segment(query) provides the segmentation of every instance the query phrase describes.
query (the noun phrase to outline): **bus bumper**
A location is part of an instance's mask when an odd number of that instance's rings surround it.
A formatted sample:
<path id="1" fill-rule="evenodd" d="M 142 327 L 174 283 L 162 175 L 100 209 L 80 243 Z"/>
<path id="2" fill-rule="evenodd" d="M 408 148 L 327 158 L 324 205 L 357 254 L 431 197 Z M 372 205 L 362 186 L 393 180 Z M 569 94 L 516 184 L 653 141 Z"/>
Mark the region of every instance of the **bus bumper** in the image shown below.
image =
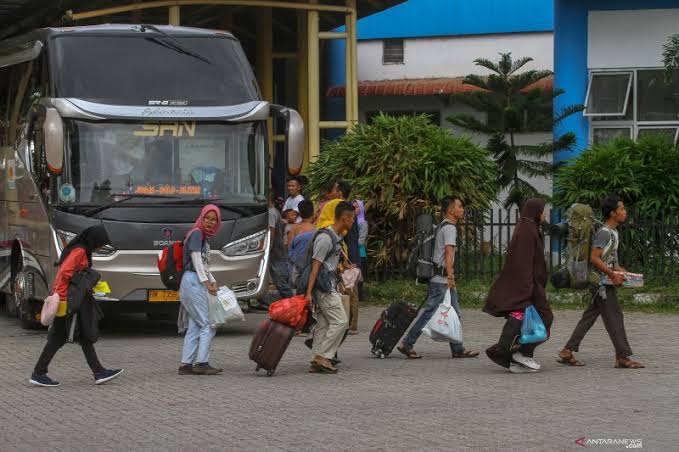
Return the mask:
<path id="1" fill-rule="evenodd" d="M 102 275 L 101 280 L 107 283 L 111 291 L 107 294 L 95 294 L 95 298 L 102 302 L 102 306 L 116 307 L 129 312 L 144 312 L 169 309 L 179 301 L 178 294 L 169 293 L 161 281 L 157 266 L 157 261 L 161 252 L 157 250 L 119 250 L 109 257 L 93 257 L 93 268 Z M 246 300 L 260 298 L 265 294 L 268 288 L 268 266 L 269 254 L 268 247 L 265 252 L 244 256 L 228 257 L 218 251 L 211 251 L 210 269 L 219 286 L 226 286 L 233 290 L 238 299 Z"/>

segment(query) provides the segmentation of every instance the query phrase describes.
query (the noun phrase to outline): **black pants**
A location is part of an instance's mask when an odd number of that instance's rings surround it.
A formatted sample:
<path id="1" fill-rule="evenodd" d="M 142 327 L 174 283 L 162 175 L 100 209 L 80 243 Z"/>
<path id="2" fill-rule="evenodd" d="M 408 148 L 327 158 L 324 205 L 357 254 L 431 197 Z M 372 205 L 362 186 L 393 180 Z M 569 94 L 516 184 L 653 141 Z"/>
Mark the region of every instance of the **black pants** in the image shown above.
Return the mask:
<path id="1" fill-rule="evenodd" d="M 56 317 L 48 332 L 47 342 L 39 358 L 34 370 L 34 375 L 45 375 L 48 371 L 48 367 L 56 353 L 66 342 L 68 335 L 68 327 L 70 324 L 70 317 Z M 98 359 L 93 343 L 81 340 L 80 343 L 87 362 L 93 373 L 97 373 L 105 370 Z"/>
<path id="2" fill-rule="evenodd" d="M 606 286 L 606 300 L 602 299 L 600 295 L 596 292 L 593 293 L 592 301 L 583 314 L 566 346 L 570 350 L 577 352 L 582 341 L 587 333 L 601 314 L 604 325 L 613 344 L 617 358 L 626 358 L 633 354 L 627 338 L 624 323 L 624 317 L 617 298 L 617 288 L 613 286 Z"/>
<path id="3" fill-rule="evenodd" d="M 362 256 L 360 266 L 362 273 L 362 280 L 358 284 L 358 293 L 359 301 L 364 301 L 367 299 L 367 295 L 366 291 L 364 287 L 364 283 L 367 279 L 368 268 L 367 267 L 367 258 L 363 257 Z"/>
<path id="4" fill-rule="evenodd" d="M 508 369 L 512 361 L 512 354 L 517 351 L 528 357 L 533 357 L 536 347 L 542 343 L 519 344 L 519 338 L 521 334 L 522 321 L 510 316 L 508 316 L 502 331 L 498 343 L 490 347 L 486 352 L 490 359 L 496 363 Z M 553 320 L 553 315 L 551 311 L 548 307 L 541 307 L 538 311 L 543 322 L 549 333 Z"/>

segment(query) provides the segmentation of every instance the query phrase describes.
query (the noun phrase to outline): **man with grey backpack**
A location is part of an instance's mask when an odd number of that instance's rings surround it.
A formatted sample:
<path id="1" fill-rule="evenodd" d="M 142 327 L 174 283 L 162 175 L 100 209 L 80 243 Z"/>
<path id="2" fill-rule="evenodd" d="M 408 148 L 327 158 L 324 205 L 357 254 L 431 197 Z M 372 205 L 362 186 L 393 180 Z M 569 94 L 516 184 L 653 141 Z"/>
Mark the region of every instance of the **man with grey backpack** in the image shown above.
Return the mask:
<path id="1" fill-rule="evenodd" d="M 632 351 L 628 341 L 625 329 L 623 314 L 617 296 L 617 287 L 621 286 L 625 280 L 623 274 L 625 270 L 619 265 L 618 256 L 619 237 L 617 227 L 627 220 L 627 213 L 623 201 L 617 196 L 609 196 L 603 200 L 601 204 L 604 224 L 597 232 L 593 240 L 590 259 L 594 279 L 599 283 L 592 286 L 592 299 L 566 345 L 560 352 L 558 362 L 566 365 L 578 367 L 585 366 L 583 362 L 576 359 L 572 353 L 579 351 L 580 343 L 601 314 L 606 329 L 615 349 L 615 368 L 637 369 L 646 367 L 641 363 L 630 358 Z"/>
<path id="2" fill-rule="evenodd" d="M 342 300 L 337 288 L 338 282 L 337 269 L 340 259 L 340 250 L 339 243 L 353 225 L 355 218 L 354 208 L 350 203 L 343 201 L 338 203 L 335 209 L 335 217 L 334 224 L 317 232 L 309 246 L 310 259 L 301 274 L 297 291 L 304 292 L 307 301 L 315 306 L 315 316 L 317 323 L 315 328 L 312 348 L 313 358 L 310 369 L 310 373 L 320 373 L 337 374 L 337 369 L 331 361 L 336 355 L 348 326 L 348 316 L 342 304 Z"/>
<path id="3" fill-rule="evenodd" d="M 441 213 L 444 219 L 437 227 L 433 238 L 434 244 L 432 257 L 433 275 L 428 283 L 428 297 L 425 308 L 416 322 L 405 337 L 397 349 L 409 359 L 417 359 L 422 357 L 413 350 L 414 345 L 420 336 L 424 328 L 434 315 L 444 299 L 447 291 L 450 291 L 452 307 L 461 318 L 458 295 L 456 289 L 454 270 L 454 260 L 457 243 L 457 224 L 464 216 L 464 210 L 461 200 L 455 196 L 448 196 L 441 201 Z M 465 349 L 462 342 L 451 342 L 450 345 L 453 358 L 476 358 L 480 352 Z"/>

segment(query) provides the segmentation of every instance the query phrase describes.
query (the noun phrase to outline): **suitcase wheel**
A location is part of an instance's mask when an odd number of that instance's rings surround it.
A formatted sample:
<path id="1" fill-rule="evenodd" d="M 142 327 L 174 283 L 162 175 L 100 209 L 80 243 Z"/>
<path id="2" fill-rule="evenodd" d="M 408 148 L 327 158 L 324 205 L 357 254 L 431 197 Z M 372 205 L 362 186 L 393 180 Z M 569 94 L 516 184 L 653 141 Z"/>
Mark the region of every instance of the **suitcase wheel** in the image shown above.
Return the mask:
<path id="1" fill-rule="evenodd" d="M 386 355 L 382 352 L 381 351 L 378 355 L 379 359 L 385 359 L 386 357 Z"/>
<path id="2" fill-rule="evenodd" d="M 267 377 L 272 377 L 274 375 L 275 371 L 276 370 L 268 370 L 266 373 Z"/>

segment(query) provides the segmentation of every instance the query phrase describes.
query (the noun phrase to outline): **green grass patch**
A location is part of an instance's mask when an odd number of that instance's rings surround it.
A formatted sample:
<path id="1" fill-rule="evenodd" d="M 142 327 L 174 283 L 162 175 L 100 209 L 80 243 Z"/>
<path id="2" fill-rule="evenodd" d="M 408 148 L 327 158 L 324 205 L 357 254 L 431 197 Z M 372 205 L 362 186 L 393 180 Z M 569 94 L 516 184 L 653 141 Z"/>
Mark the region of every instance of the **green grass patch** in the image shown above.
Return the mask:
<path id="1" fill-rule="evenodd" d="M 625 310 L 629 312 L 640 312 L 674 314 L 679 314 L 679 284 L 674 283 L 667 285 L 651 285 L 636 289 L 619 289 L 619 299 Z M 427 293 L 427 284 L 416 284 L 414 280 L 397 279 L 380 282 L 370 282 L 366 283 L 369 296 L 368 303 L 383 306 L 398 300 L 403 300 L 416 304 L 426 299 Z M 588 305 L 591 298 L 589 291 L 557 290 L 548 285 L 547 291 L 551 306 L 556 310 L 572 309 L 582 310 Z M 461 306 L 465 308 L 482 308 L 485 299 L 492 282 L 480 280 L 458 281 L 457 286 L 460 297 Z"/>

